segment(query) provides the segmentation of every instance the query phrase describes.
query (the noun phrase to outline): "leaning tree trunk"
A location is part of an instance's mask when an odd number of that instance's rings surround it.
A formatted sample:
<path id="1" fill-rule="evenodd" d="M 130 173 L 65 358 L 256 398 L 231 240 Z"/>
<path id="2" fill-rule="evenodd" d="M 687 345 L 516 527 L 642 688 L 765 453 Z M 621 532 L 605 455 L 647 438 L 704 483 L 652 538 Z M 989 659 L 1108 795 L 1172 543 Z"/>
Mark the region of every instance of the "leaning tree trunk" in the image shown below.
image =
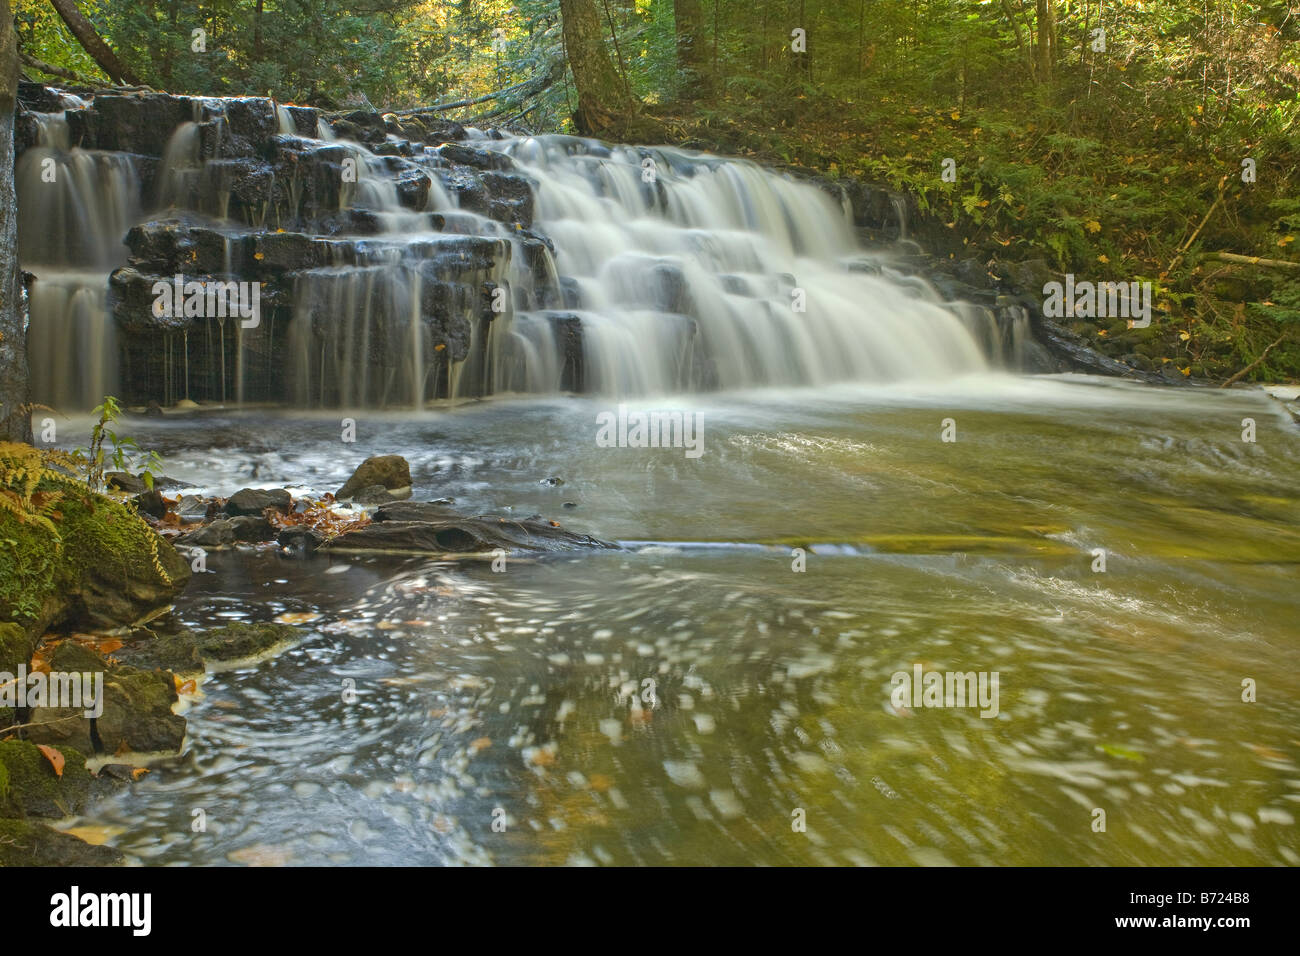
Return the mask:
<path id="1" fill-rule="evenodd" d="M 18 55 L 9 0 L 0 0 L 0 440 L 30 440 L 30 417 L 24 409 L 28 399 L 28 376 L 25 341 L 26 335 L 26 309 L 17 258 L 17 211 L 14 160 L 14 121 L 18 74 Z"/>
<path id="2" fill-rule="evenodd" d="M 594 135 L 622 127 L 629 113 L 633 112 L 634 105 L 613 65 L 605 46 L 602 22 L 593 0 L 560 0 L 565 47 L 578 95 L 578 105 L 573 118 L 576 128 L 583 134 Z"/>
<path id="3" fill-rule="evenodd" d="M 140 81 L 120 60 L 104 40 L 100 38 L 93 25 L 78 9 L 74 0 L 50 0 L 51 4 L 63 20 L 79 43 L 113 82 L 121 84 L 138 85 Z"/>

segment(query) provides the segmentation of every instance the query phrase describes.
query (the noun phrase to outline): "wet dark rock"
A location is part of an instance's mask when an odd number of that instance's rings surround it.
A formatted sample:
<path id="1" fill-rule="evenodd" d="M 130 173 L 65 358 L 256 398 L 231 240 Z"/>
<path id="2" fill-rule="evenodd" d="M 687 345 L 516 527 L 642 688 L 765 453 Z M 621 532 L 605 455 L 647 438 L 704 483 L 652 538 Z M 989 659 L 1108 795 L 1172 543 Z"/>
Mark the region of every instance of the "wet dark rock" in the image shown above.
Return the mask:
<path id="1" fill-rule="evenodd" d="M 437 147 L 437 153 L 450 162 L 485 170 L 510 170 L 514 168 L 514 162 L 507 156 L 499 152 L 484 150 L 456 143 L 448 143 Z"/>
<path id="2" fill-rule="evenodd" d="M 392 497 L 386 488 L 380 484 L 374 484 L 361 489 L 351 496 L 353 501 L 358 504 L 378 504 L 391 501 Z"/>
<path id="3" fill-rule="evenodd" d="M 234 539 L 239 542 L 259 542 L 273 540 L 277 535 L 277 530 L 263 515 L 242 515 L 231 518 L 229 521 Z"/>
<path id="4" fill-rule="evenodd" d="M 246 488 L 237 492 L 228 499 L 224 507 L 225 513 L 232 516 L 249 515 L 261 515 L 268 507 L 287 514 L 292 506 L 292 497 L 286 489 L 256 489 Z"/>
<path id="5" fill-rule="evenodd" d="M 616 546 L 585 535 L 567 531 L 554 523 L 531 520 L 512 520 L 488 515 L 475 518 L 464 517 L 426 521 L 387 521 L 376 522 L 342 534 L 326 542 L 321 549 L 329 551 L 455 554 L 480 553 L 503 549 L 509 551 L 557 551 L 616 548 Z"/>
<path id="6" fill-rule="evenodd" d="M 350 498 L 360 491 L 377 485 L 390 492 L 392 497 L 409 497 L 411 485 L 409 464 L 402 456 L 396 455 L 373 456 L 365 460 L 336 494 L 336 498 L 341 500 Z"/>
<path id="7" fill-rule="evenodd" d="M 291 526 L 280 531 L 276 542 L 283 547 L 291 550 L 306 553 L 314 552 L 320 545 L 324 539 L 324 535 L 314 529 L 303 526 Z"/>
<path id="8" fill-rule="evenodd" d="M 19 107 L 23 110 L 44 113 L 53 113 L 62 112 L 65 108 L 63 96 L 56 90 L 39 83 L 24 81 L 19 80 L 17 90 L 17 99 Z"/>
<path id="9" fill-rule="evenodd" d="M 160 519 L 167 514 L 167 505 L 160 491 L 155 488 L 144 492 L 132 499 L 138 511 L 149 516 Z"/>
<path id="10" fill-rule="evenodd" d="M 294 125 L 296 133 L 300 136 L 314 138 L 318 136 L 318 126 L 320 119 L 320 111 L 314 107 L 292 106 L 287 106 L 286 109 Z"/>
<path id="11" fill-rule="evenodd" d="M 507 223 L 517 223 L 525 227 L 531 226 L 534 212 L 534 195 L 532 184 L 528 178 L 522 175 L 490 171 L 482 174 L 482 181 L 489 194 L 488 214 L 491 218 Z"/>
<path id="12" fill-rule="evenodd" d="M 177 545 L 192 547 L 220 547 L 226 545 L 233 544 L 235 540 L 235 527 L 229 519 L 216 519 L 202 527 L 186 533 L 177 538 Z"/>
<path id="13" fill-rule="evenodd" d="M 377 509 L 372 517 L 372 521 L 380 522 L 387 521 L 433 521 L 444 520 L 452 516 L 448 506 L 452 503 L 450 499 L 441 499 L 436 502 L 419 502 L 405 501 L 386 504 Z"/>
<path id="14" fill-rule="evenodd" d="M 143 479 L 126 472 L 114 471 L 105 473 L 105 480 L 108 488 L 130 494 L 141 494 L 149 489 Z"/>
<path id="15" fill-rule="evenodd" d="M 192 118 L 192 107 L 190 98 L 173 96 L 165 93 L 132 93 L 118 94 L 100 92 L 94 98 L 90 109 L 95 117 L 95 130 L 94 147 L 103 150 L 115 150 L 162 157 L 171 134 L 176 127 Z"/>

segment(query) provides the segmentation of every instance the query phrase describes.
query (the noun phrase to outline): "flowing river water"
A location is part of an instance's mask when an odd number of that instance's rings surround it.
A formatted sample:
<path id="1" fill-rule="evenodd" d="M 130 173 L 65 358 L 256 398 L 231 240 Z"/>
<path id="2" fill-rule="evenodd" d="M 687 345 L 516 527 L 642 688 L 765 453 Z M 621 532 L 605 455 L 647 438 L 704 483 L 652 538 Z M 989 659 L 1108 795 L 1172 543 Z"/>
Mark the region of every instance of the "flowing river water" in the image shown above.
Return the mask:
<path id="1" fill-rule="evenodd" d="M 1018 377 L 983 374 L 933 386 L 847 386 L 686 396 L 634 408 L 669 407 L 701 413 L 704 451 L 598 447 L 596 416 L 611 405 L 591 398 L 520 398 L 359 419 L 356 444 L 340 443 L 339 416 L 245 411 L 139 424 L 140 442 L 163 452 L 170 473 L 226 495 L 246 485 L 333 491 L 363 456 L 399 450 L 411 461 L 416 500 L 453 497 L 458 510 L 541 515 L 625 545 L 625 550 L 491 563 L 407 557 L 290 557 L 276 550 L 214 551 L 173 612 L 188 627 L 235 620 L 306 619 L 304 641 L 272 660 L 208 675 L 190 709 L 187 748 L 77 823 L 99 828 L 132 859 L 148 863 L 559 864 L 1300 864 L 1294 819 L 1300 807 L 1300 650 L 1297 646 L 1300 440 L 1281 407 L 1259 392 L 1161 389 L 1077 376 Z M 996 717 L 973 707 L 894 706 L 892 675 L 922 670 L 999 673 Z M 1258 441 L 1241 441 L 1242 418 L 1258 422 Z M 955 422 L 956 442 L 941 441 L 943 418 Z"/>

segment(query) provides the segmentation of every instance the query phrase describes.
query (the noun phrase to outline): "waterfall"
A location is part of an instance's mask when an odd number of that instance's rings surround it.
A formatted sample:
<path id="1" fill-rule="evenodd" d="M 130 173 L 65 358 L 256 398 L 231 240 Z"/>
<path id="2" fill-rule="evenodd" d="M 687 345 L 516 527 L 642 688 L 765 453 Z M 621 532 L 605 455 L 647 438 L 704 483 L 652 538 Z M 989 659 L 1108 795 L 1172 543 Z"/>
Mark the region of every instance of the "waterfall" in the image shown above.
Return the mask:
<path id="1" fill-rule="evenodd" d="M 116 334 L 107 303 L 108 274 L 126 262 L 127 251 L 121 239 L 139 214 L 140 183 L 132 158 L 119 153 L 69 149 L 69 132 L 65 114 L 36 114 L 39 141 L 20 155 L 15 169 L 19 203 L 18 255 L 23 268 L 35 276 L 30 288 L 28 345 L 33 401 L 61 408 L 82 409 L 91 408 L 116 389 Z"/>
<path id="2" fill-rule="evenodd" d="M 857 247 L 844 207 L 822 190 L 769 173 L 754 164 L 668 149 L 613 147 L 569 137 L 553 136 L 513 140 L 505 148 L 538 182 L 536 228 L 554 240 L 556 268 L 576 281 L 589 391 L 630 395 L 672 391 L 702 385 L 730 388 L 942 376 L 983 370 L 989 363 L 966 324 L 919 280 L 901 281 L 881 274 Z"/>
<path id="3" fill-rule="evenodd" d="M 37 141 L 19 154 L 20 257 L 37 279 L 32 289 L 30 336 L 35 398 L 63 406 L 88 408 L 121 384 L 137 400 L 285 400 L 300 406 L 423 406 L 432 400 L 510 393 L 588 392 L 613 396 L 661 395 L 682 391 L 944 378 L 999 367 L 1020 368 L 1032 344 L 1026 316 L 942 299 L 925 280 L 891 268 L 889 254 L 866 252 L 857 242 L 846 197 L 744 161 L 675 149 L 614 146 L 570 136 L 513 137 L 472 128 L 437 146 L 383 132 L 353 142 L 347 120 L 336 129 L 309 111 L 254 99 L 178 98 L 174 123 L 151 131 L 155 159 L 142 167 L 133 153 L 71 147 L 68 114 L 95 104 L 68 97 L 66 113 L 33 114 Z M 273 289 L 260 329 L 212 316 L 154 328 L 134 301 L 108 295 L 109 274 L 122 267 L 139 289 L 176 271 L 236 281 L 259 269 L 249 243 L 287 231 L 328 251 L 258 273 Z M 122 239 L 149 211 L 173 237 L 142 260 L 130 259 Z M 897 204 L 901 237 L 906 209 Z"/>

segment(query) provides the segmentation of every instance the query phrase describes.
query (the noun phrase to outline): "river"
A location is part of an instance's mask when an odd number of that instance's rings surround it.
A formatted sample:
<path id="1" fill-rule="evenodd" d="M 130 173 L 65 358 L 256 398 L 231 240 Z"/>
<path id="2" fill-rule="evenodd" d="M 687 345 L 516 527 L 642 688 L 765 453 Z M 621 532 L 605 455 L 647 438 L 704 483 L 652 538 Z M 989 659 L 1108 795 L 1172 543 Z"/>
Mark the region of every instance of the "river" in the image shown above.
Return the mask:
<path id="1" fill-rule="evenodd" d="M 167 472 L 222 495 L 250 485 L 333 492 L 367 454 L 402 453 L 411 463 L 416 501 L 452 497 L 458 511 L 542 516 L 625 545 L 621 551 L 490 562 L 380 556 L 291 557 L 274 548 L 214 551 L 174 609 L 175 622 L 198 628 L 236 619 L 300 621 L 305 639 L 276 658 L 209 675 L 189 702 L 187 748 L 73 825 L 97 829 L 135 861 L 153 864 L 747 864 L 1298 865 L 1300 648 L 1297 644 L 1300 439 L 1282 408 L 1260 392 L 1159 388 L 1079 376 L 1015 376 L 986 372 L 933 384 L 851 385 L 706 393 L 634 402 L 632 408 L 699 412 L 704 450 L 598 447 L 596 416 L 614 406 L 600 398 L 519 396 L 404 413 L 357 412 L 357 442 L 342 443 L 341 413 L 220 411 L 132 422 L 128 432 L 164 456 Z M 895 694 L 894 674 L 997 673 L 996 708 L 933 706 Z M 1243 418 L 1257 422 L 1256 442 L 1242 441 Z"/>

